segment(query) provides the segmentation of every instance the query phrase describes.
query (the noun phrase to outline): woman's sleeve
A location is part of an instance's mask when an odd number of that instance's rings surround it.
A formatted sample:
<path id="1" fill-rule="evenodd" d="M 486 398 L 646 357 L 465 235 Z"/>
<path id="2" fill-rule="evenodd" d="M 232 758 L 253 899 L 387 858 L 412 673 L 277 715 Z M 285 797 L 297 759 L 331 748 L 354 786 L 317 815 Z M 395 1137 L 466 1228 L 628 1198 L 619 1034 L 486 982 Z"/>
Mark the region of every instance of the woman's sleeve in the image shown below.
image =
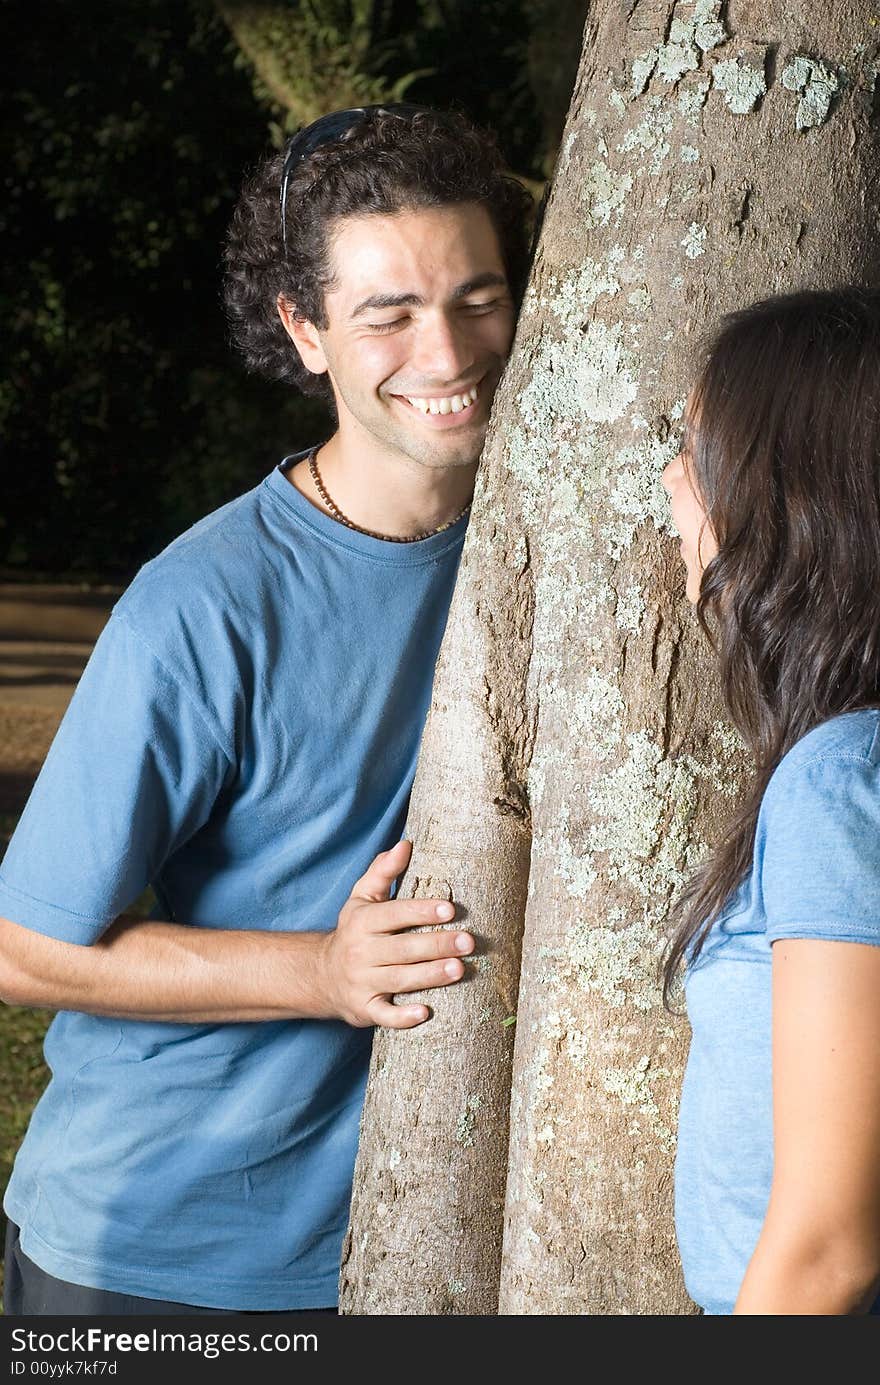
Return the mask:
<path id="1" fill-rule="evenodd" d="M 755 864 L 761 883 L 768 939 L 811 938 L 880 944 L 880 767 L 866 756 L 833 754 L 788 767 L 783 763 L 764 797 L 756 835 Z"/>

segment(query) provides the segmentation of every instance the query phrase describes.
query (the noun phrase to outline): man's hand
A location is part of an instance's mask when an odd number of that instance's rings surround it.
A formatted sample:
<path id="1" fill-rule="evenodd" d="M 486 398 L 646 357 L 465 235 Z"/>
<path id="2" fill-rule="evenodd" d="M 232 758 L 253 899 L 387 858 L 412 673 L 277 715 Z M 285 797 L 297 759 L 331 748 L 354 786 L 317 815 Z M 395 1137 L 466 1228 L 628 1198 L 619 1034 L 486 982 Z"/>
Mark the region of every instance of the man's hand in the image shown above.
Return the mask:
<path id="1" fill-rule="evenodd" d="M 450 922 L 455 916 L 455 905 L 439 899 L 390 900 L 392 882 L 405 870 L 411 855 L 412 843 L 405 840 L 376 857 L 364 875 L 355 883 L 350 896 L 340 913 L 336 929 L 326 936 L 322 973 L 332 1014 L 359 1028 L 376 1025 L 399 1029 L 417 1026 L 428 1018 L 430 1012 L 424 1004 L 394 1006 L 392 996 L 451 984 L 461 979 L 465 970 L 461 957 L 472 952 L 475 945 L 471 933 L 440 929 L 428 932 L 408 933 L 414 927 Z"/>

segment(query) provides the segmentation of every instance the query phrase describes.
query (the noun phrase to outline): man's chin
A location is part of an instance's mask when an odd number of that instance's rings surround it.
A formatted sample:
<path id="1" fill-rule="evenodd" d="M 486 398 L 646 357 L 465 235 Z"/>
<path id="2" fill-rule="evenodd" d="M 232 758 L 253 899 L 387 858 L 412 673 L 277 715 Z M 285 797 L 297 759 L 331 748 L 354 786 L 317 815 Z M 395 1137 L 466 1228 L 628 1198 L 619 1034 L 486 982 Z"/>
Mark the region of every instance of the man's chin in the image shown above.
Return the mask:
<path id="1" fill-rule="evenodd" d="M 400 449 L 409 457 L 421 465 L 432 469 L 447 470 L 474 465 L 479 461 L 486 435 L 486 427 L 476 430 L 468 430 L 469 436 L 454 439 L 450 436 L 445 437 L 439 443 L 435 440 L 408 436 Z"/>

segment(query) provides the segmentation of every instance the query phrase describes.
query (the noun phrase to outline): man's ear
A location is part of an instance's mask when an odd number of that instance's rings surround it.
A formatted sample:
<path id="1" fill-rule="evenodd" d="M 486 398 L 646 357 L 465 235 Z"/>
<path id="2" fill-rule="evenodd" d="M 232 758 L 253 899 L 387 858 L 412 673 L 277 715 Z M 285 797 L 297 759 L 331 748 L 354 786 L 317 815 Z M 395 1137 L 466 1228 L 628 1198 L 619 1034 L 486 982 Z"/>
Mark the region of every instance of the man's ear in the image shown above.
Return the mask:
<path id="1" fill-rule="evenodd" d="M 296 317 L 294 304 L 285 298 L 283 294 L 279 294 L 277 300 L 277 309 L 283 325 L 299 354 L 303 364 L 311 373 L 320 374 L 327 372 L 328 366 L 317 330 L 311 322 Z"/>

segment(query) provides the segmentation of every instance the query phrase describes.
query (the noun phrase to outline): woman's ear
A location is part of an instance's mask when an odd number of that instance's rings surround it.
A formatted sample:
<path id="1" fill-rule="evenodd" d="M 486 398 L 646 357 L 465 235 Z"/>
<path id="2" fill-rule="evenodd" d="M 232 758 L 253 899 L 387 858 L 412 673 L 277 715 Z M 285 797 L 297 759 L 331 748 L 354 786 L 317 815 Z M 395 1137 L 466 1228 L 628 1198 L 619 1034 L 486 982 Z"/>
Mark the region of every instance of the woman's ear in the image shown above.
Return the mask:
<path id="1" fill-rule="evenodd" d="M 311 322 L 296 316 L 295 307 L 282 293 L 277 296 L 277 309 L 284 328 L 294 345 L 306 369 L 315 374 L 327 373 L 328 366 L 318 331 Z"/>

